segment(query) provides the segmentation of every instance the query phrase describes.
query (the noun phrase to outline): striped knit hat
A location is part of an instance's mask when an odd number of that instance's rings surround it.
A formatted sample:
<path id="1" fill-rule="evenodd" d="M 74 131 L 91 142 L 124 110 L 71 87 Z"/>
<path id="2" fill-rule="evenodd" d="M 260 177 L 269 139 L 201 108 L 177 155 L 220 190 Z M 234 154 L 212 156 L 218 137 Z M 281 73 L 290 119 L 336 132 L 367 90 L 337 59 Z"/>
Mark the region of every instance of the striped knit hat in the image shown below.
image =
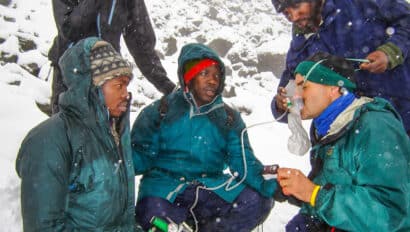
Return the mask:
<path id="1" fill-rule="evenodd" d="M 102 86 L 106 80 L 121 76 L 127 76 L 132 78 L 132 69 L 130 64 L 127 60 L 123 59 L 119 53 L 106 41 L 97 41 L 91 50 L 90 58 L 91 68 L 91 73 L 93 80 L 94 86 Z"/>

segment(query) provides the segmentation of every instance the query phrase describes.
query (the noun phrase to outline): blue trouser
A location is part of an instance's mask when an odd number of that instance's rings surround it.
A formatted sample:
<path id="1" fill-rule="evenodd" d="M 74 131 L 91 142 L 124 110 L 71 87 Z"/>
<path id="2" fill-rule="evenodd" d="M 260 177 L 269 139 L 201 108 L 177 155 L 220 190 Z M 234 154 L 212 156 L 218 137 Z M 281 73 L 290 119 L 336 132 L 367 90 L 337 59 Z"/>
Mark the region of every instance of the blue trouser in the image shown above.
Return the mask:
<path id="1" fill-rule="evenodd" d="M 211 191 L 200 189 L 198 196 L 198 201 L 193 211 L 198 222 L 199 231 L 210 231 L 215 232 L 219 231 L 230 232 L 250 231 L 265 220 L 273 206 L 273 200 L 262 196 L 257 192 L 250 188 L 246 187 L 233 203 L 228 203 Z M 164 219 L 168 218 L 178 224 L 182 222 L 190 222 L 191 227 L 194 227 L 193 218 L 190 212 L 190 208 L 193 204 L 195 200 L 195 196 L 196 186 L 188 186 L 184 192 L 178 195 L 173 203 L 161 198 L 155 197 L 147 197 L 142 199 L 137 203 L 136 210 L 136 220 L 146 231 L 151 227 L 150 220 L 153 216 L 160 217 Z"/>

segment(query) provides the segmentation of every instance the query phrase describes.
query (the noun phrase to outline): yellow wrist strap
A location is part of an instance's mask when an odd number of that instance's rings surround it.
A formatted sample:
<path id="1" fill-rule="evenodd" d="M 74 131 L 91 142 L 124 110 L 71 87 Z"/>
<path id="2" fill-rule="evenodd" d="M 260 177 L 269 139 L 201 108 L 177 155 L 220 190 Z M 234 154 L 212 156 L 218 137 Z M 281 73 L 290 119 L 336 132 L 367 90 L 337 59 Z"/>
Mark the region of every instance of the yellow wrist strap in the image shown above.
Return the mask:
<path id="1" fill-rule="evenodd" d="M 316 198 L 319 190 L 320 190 L 321 186 L 317 185 L 316 185 L 313 191 L 310 199 L 310 203 L 312 207 L 314 207 L 316 202 Z"/>

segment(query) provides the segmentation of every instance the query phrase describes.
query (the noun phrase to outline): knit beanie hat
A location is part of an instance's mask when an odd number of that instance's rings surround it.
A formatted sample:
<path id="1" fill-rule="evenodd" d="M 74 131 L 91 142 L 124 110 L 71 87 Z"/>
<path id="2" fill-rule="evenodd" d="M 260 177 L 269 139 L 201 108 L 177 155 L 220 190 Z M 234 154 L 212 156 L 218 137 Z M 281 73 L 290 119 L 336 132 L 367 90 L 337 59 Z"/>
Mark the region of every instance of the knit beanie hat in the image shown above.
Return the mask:
<path id="1" fill-rule="evenodd" d="M 212 59 L 206 58 L 204 59 L 196 59 L 187 61 L 184 65 L 184 82 L 186 86 L 198 73 L 199 73 L 206 68 L 213 65 L 218 65 L 218 62 Z"/>
<path id="2" fill-rule="evenodd" d="M 272 4 L 273 4 L 277 12 L 282 12 L 285 8 L 298 3 L 303 2 L 313 2 L 318 0 L 272 0 Z"/>
<path id="3" fill-rule="evenodd" d="M 127 60 L 123 59 L 119 53 L 112 47 L 112 45 L 105 41 L 97 41 L 91 50 L 90 58 L 91 68 L 91 73 L 93 80 L 94 86 L 102 86 L 106 80 L 121 76 L 127 76 L 132 78 L 132 69 L 130 64 Z"/>
<path id="4" fill-rule="evenodd" d="M 350 91 L 356 89 L 356 83 L 354 75 L 355 70 L 353 64 L 348 60 L 344 58 L 336 56 L 323 52 L 318 52 L 308 58 L 297 66 L 295 72 L 300 74 L 307 80 L 320 84 L 332 86 L 337 86 L 342 87 Z"/>

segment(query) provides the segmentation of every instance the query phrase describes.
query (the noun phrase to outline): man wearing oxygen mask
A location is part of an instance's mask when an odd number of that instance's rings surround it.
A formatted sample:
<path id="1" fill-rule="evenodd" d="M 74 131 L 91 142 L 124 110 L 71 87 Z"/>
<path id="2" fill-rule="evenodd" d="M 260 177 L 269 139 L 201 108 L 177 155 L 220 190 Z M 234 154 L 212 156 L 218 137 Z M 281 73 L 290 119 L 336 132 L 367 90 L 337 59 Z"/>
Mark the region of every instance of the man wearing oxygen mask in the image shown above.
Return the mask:
<path id="1" fill-rule="evenodd" d="M 361 96 L 386 98 L 397 110 L 401 116 L 408 135 L 410 135 L 410 4 L 405 0 L 354 0 L 350 1 L 328 0 L 271 0 L 277 13 L 282 13 L 292 24 L 292 38 L 286 59 L 286 67 L 281 76 L 277 94 L 272 101 L 272 110 L 276 118 L 286 110 L 286 101 L 284 89 L 289 80 L 294 79 L 293 73 L 297 65 L 308 57 L 319 51 L 323 51 L 340 56 L 357 59 L 356 68 L 360 68 L 356 75 L 357 83 L 356 93 Z"/>
<path id="2" fill-rule="evenodd" d="M 300 170 L 288 168 L 278 168 L 278 181 L 282 189 L 283 194 L 298 199 L 301 204 L 301 211 L 286 225 L 286 231 L 410 231 L 410 141 L 401 122 L 400 116 L 388 101 L 381 98 L 358 97 L 352 93 L 356 88 L 354 76 L 354 68 L 349 60 L 320 52 L 297 65 L 295 72 L 296 77 L 295 83 L 304 105 L 300 112 L 300 116 L 304 120 L 313 118 L 311 160 L 312 169 L 307 178 Z"/>
<path id="3" fill-rule="evenodd" d="M 238 113 L 223 102 L 221 94 L 224 88 L 225 74 L 224 64 L 214 51 L 202 44 L 188 44 L 182 48 L 178 61 L 178 75 L 181 87 L 179 90 L 144 108 L 134 123 L 131 134 L 133 155 L 136 173 L 142 175 L 136 208 L 136 219 L 146 230 L 150 228 L 153 217 L 158 217 L 168 222 L 180 225 L 185 222 L 193 229 L 201 231 L 250 231 L 264 221 L 273 206 L 272 196 L 277 188 L 276 180 L 265 180 L 262 175 L 264 166 L 254 155 L 245 130 L 246 126 Z"/>

